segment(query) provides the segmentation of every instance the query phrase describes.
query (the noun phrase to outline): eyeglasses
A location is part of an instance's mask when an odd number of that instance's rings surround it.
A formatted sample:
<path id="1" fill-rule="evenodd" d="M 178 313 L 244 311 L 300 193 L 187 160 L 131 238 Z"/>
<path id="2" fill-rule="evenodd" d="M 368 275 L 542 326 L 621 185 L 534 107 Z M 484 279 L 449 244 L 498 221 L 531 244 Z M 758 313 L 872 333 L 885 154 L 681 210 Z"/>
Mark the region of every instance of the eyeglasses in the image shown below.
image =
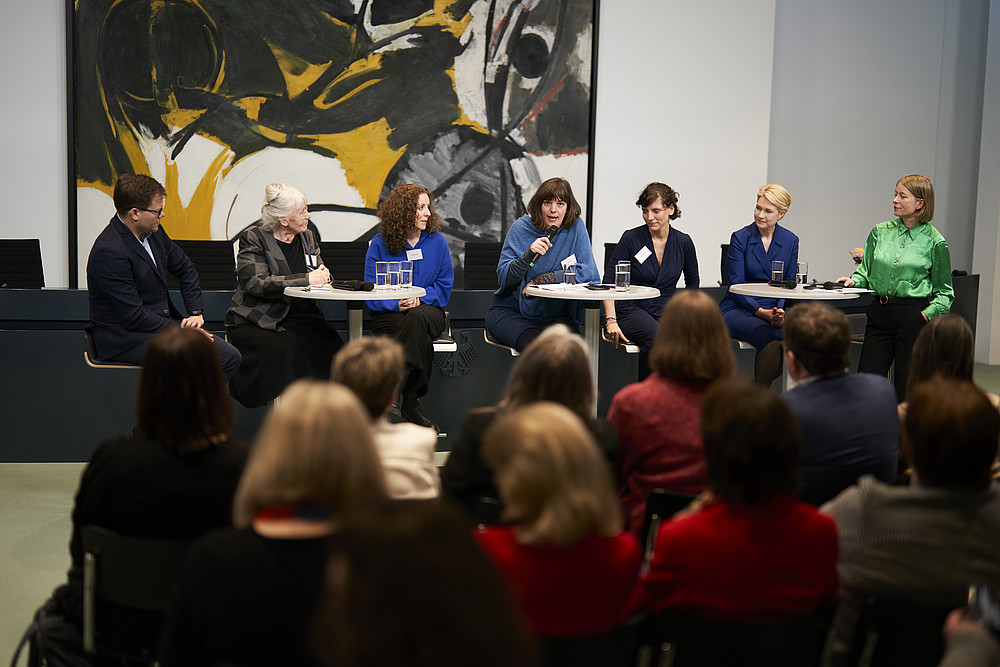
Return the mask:
<path id="1" fill-rule="evenodd" d="M 136 210 L 148 212 L 155 214 L 157 218 L 163 217 L 163 208 L 155 210 L 151 209 L 139 208 L 137 206 Z"/>

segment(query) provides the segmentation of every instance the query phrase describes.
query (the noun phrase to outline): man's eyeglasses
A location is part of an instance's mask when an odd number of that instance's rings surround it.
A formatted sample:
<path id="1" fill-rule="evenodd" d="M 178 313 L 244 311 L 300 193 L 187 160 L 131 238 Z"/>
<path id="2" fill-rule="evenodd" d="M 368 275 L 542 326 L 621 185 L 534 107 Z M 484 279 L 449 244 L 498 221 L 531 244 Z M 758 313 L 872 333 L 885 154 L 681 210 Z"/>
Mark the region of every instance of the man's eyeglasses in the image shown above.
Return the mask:
<path id="1" fill-rule="evenodd" d="M 139 208 L 137 206 L 136 210 L 138 210 L 153 213 L 158 218 L 162 217 L 163 213 L 162 214 L 163 208 L 155 210 L 151 209 Z"/>

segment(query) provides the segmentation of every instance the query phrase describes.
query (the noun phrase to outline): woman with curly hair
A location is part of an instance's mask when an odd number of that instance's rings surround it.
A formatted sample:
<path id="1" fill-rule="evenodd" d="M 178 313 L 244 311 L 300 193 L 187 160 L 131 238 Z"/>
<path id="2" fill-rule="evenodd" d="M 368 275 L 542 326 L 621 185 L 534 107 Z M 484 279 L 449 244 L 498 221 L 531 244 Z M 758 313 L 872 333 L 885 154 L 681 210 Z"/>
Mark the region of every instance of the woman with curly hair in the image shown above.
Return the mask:
<path id="1" fill-rule="evenodd" d="M 419 409 L 418 398 L 426 395 L 432 367 L 433 339 L 444 331 L 446 324 L 444 308 L 450 297 L 454 276 L 450 253 L 446 240 L 440 232 L 441 220 L 433 206 L 430 193 L 426 188 L 412 184 L 404 184 L 392 191 L 379 207 L 380 232 L 372 240 L 366 255 L 365 279 L 375 282 L 376 262 L 391 261 L 411 261 L 413 265 L 413 285 L 426 289 L 425 297 L 407 299 L 366 301 L 372 314 L 371 327 L 373 333 L 393 336 L 403 345 L 406 357 L 406 366 L 399 399 L 400 414 L 405 420 L 438 430 L 438 426 Z"/>

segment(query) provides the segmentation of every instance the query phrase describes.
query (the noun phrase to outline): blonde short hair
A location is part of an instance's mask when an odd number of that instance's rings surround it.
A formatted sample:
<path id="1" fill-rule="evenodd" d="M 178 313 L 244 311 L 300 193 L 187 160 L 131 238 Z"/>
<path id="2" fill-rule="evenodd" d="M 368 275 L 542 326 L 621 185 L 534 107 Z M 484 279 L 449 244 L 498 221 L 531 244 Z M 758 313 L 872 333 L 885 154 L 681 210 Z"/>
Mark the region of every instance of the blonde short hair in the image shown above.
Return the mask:
<path id="1" fill-rule="evenodd" d="M 516 533 L 519 541 L 526 544 L 548 544 L 558 547 L 572 546 L 590 535 L 613 536 L 623 531 L 623 519 L 621 506 L 615 491 L 611 470 L 591 434 L 578 417 L 561 404 L 542 401 L 518 409 L 497 419 L 484 435 L 483 457 L 494 471 L 497 486 L 509 517 L 517 521 Z"/>
<path id="2" fill-rule="evenodd" d="M 278 405 L 265 421 L 257 438 L 236 492 L 234 502 L 234 526 L 247 527 L 255 514 L 266 507 L 306 502 L 327 510 L 332 518 L 340 517 L 386 498 L 382 467 L 374 446 L 367 414 L 352 392 L 339 384 L 312 380 L 299 380 L 290 385 L 281 395 Z"/>
<path id="3" fill-rule="evenodd" d="M 386 336 L 368 336 L 350 342 L 341 348 L 334 357 L 331 370 L 331 380 L 342 384 L 352 390 L 368 411 L 373 421 L 382 416 L 393 396 L 402 376 L 405 364 L 403 348 L 397 341 Z"/>
<path id="4" fill-rule="evenodd" d="M 766 184 L 758 189 L 757 197 L 763 197 L 772 204 L 783 214 L 787 212 L 791 204 L 791 195 L 784 187 L 778 184 Z"/>

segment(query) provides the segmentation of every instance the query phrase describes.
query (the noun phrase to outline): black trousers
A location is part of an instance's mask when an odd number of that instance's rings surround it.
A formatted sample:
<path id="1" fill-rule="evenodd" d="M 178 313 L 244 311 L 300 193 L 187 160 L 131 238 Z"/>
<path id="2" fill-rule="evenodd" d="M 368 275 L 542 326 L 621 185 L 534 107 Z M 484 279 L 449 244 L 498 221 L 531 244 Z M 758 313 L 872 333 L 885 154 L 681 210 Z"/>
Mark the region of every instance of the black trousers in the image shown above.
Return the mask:
<path id="1" fill-rule="evenodd" d="M 921 312 L 928 304 L 928 299 L 914 299 L 898 300 L 884 304 L 880 303 L 880 296 L 876 296 L 867 309 L 868 322 L 866 326 L 863 345 L 859 363 L 859 372 L 866 372 L 886 376 L 891 366 L 894 368 L 893 379 L 898 402 L 905 400 L 905 394 L 912 349 L 916 339 L 926 322 Z"/>
<path id="2" fill-rule="evenodd" d="M 419 397 L 426 395 L 433 365 L 433 340 L 444 331 L 446 323 L 445 312 L 441 307 L 425 304 L 401 312 L 393 311 L 371 311 L 371 329 L 373 334 L 393 336 L 403 347 L 406 360 L 407 375 L 400 393 L 405 394 L 414 393 Z"/>

